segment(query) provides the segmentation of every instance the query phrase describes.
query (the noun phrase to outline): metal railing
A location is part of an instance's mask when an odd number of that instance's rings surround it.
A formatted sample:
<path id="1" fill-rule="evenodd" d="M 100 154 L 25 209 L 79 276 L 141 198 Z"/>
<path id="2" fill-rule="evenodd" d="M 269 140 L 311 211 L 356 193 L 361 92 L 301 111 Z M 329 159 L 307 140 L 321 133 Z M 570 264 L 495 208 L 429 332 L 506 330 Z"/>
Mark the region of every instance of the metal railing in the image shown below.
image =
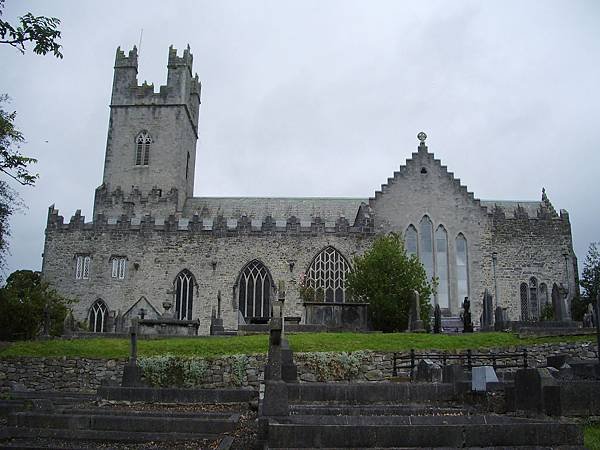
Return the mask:
<path id="1" fill-rule="evenodd" d="M 495 370 L 499 369 L 514 368 L 527 368 L 528 364 L 527 359 L 528 357 L 526 348 L 521 352 L 517 352 L 497 354 L 475 353 L 469 349 L 462 353 L 454 353 L 450 354 L 446 352 L 440 353 L 417 353 L 412 348 L 409 353 L 397 352 L 393 352 L 393 376 L 397 376 L 399 369 L 411 369 L 411 374 L 417 364 L 417 360 L 428 359 L 432 361 L 441 362 L 442 366 L 453 364 L 461 365 L 470 370 L 474 367 L 485 366 L 491 365 Z"/>

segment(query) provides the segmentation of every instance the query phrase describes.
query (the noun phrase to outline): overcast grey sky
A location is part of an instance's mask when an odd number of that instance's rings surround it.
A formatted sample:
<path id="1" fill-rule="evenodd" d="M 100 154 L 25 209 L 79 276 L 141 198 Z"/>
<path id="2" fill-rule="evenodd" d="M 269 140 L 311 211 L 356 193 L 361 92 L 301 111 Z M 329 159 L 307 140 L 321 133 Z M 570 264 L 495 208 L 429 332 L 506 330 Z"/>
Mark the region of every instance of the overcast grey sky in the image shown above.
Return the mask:
<path id="1" fill-rule="evenodd" d="M 7 46 L 0 46 L 0 93 L 10 94 L 19 127 L 28 139 L 22 153 L 39 159 L 37 187 L 18 189 L 29 209 L 12 219 L 11 253 L 7 273 L 23 268 L 40 269 L 47 209 L 54 202 L 67 222 L 77 208 L 91 219 L 94 189 L 101 183 L 115 51 L 118 45 L 128 51 L 143 35 L 138 80 L 165 84 L 168 45 L 172 44 L 181 52 L 189 42 L 203 87 L 196 172 L 195 196 L 337 196 L 369 198 L 417 148 L 416 133 L 426 131 L 430 150 L 480 199 L 539 200 L 543 186 L 556 209 L 568 209 L 581 270 L 589 242 L 600 240 L 600 208 L 598 182 L 600 170 L 600 2 L 596 1 L 325 1 L 57 1 L 6 1 L 5 19 L 12 20 L 26 12 L 60 18 L 64 59 L 20 53 Z"/>

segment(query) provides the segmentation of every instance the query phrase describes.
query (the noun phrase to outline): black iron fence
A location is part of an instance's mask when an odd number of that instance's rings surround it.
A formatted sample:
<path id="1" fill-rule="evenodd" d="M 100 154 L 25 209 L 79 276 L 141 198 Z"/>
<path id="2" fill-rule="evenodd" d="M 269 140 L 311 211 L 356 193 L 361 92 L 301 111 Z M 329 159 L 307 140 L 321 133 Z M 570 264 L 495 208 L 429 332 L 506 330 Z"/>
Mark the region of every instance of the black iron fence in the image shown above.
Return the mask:
<path id="1" fill-rule="evenodd" d="M 419 360 L 426 359 L 436 362 L 443 366 L 452 364 L 461 365 L 470 370 L 474 367 L 483 366 L 492 366 L 494 370 L 510 368 L 528 368 L 526 348 L 521 352 L 504 353 L 500 354 L 476 353 L 469 349 L 462 353 L 417 353 L 412 348 L 409 353 L 397 352 L 393 352 L 393 376 L 397 376 L 399 369 L 409 369 L 413 371 Z"/>

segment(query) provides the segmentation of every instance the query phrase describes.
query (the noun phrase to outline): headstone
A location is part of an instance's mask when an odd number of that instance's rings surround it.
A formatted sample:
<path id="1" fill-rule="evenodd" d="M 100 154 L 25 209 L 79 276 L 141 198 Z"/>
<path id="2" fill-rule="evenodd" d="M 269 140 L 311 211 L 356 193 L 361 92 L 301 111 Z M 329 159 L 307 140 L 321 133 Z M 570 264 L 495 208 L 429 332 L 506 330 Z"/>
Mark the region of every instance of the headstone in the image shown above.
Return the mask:
<path id="1" fill-rule="evenodd" d="M 514 405 L 516 410 L 540 412 L 544 411 L 544 399 L 543 390 L 545 386 L 552 386 L 557 385 L 557 382 L 547 369 L 539 368 L 518 369 L 515 374 L 514 393 Z"/>
<path id="2" fill-rule="evenodd" d="M 442 328 L 441 321 L 441 310 L 438 304 L 436 304 L 434 310 L 434 326 L 433 330 L 435 334 L 437 334 L 441 333 Z"/>
<path id="3" fill-rule="evenodd" d="M 65 318 L 63 324 L 63 335 L 68 338 L 72 337 L 74 333 L 75 329 L 75 322 L 74 317 L 71 310 L 69 310 L 65 316 Z"/>
<path id="4" fill-rule="evenodd" d="M 565 290 L 561 283 L 560 287 L 554 284 L 552 290 L 552 302 L 554 313 L 554 319 L 558 321 L 562 321 L 567 319 L 565 314 L 564 297 L 566 297 L 566 288 Z"/>
<path id="5" fill-rule="evenodd" d="M 492 366 L 483 366 L 479 367 L 473 367 L 472 371 L 472 375 L 471 386 L 472 391 L 484 392 L 487 391 L 487 387 L 488 383 L 496 383 L 499 381 L 495 372 Z"/>
<path id="6" fill-rule="evenodd" d="M 466 380 L 466 374 L 462 365 L 456 364 L 452 364 L 450 365 L 446 365 L 442 367 L 442 382 L 445 383 L 455 384 L 462 381 Z"/>
<path id="7" fill-rule="evenodd" d="M 502 331 L 506 329 L 507 325 L 507 321 L 508 321 L 506 309 L 503 308 L 499 306 L 495 309 L 495 315 L 494 330 L 497 331 Z"/>
<path id="8" fill-rule="evenodd" d="M 461 319 L 463 323 L 463 333 L 469 333 L 473 332 L 473 326 L 470 308 L 470 302 L 468 298 L 469 297 L 465 297 L 462 306 L 463 310 L 461 314 Z"/>
<path id="9" fill-rule="evenodd" d="M 569 355 L 565 354 L 557 354 L 555 355 L 547 356 L 547 366 L 549 367 L 553 367 L 557 369 L 559 369 L 567 362 L 570 357 Z"/>
<path id="10" fill-rule="evenodd" d="M 282 378 L 283 355 L 282 349 L 284 326 L 284 321 L 282 315 L 282 309 L 283 305 L 281 301 L 273 302 L 273 314 L 270 320 L 269 347 L 267 362 L 264 373 L 265 387 L 264 395 L 259 407 L 259 416 L 285 416 L 289 415 L 289 406 L 288 393 L 286 383 Z"/>
<path id="11" fill-rule="evenodd" d="M 115 319 L 115 332 L 118 333 L 123 333 L 124 331 L 124 318 L 121 312 L 121 310 L 118 310 Z"/>
<path id="12" fill-rule="evenodd" d="M 163 305 L 164 311 L 162 315 L 162 318 L 170 319 L 174 318 L 174 311 L 171 311 L 172 307 L 173 306 L 171 300 L 163 301 Z"/>
<path id="13" fill-rule="evenodd" d="M 408 330 L 412 332 L 419 332 L 424 331 L 424 327 L 423 322 L 420 318 L 420 301 L 419 294 L 416 290 L 412 290 L 411 299 L 409 313 L 409 325 Z"/>
<path id="14" fill-rule="evenodd" d="M 415 372 L 413 375 L 414 380 L 418 382 L 440 382 L 442 379 L 442 370 L 440 366 L 432 361 L 428 359 L 421 359 L 415 368 Z"/>
<path id="15" fill-rule="evenodd" d="M 128 362 L 124 367 L 123 371 L 122 384 L 123 387 L 133 387 L 142 385 L 141 379 L 142 373 L 141 369 L 137 364 L 137 344 L 138 322 L 138 318 L 132 319 L 132 324 L 130 328 L 130 357 Z"/>
<path id="16" fill-rule="evenodd" d="M 238 310 L 238 325 L 246 325 L 246 322 L 244 317 L 240 310 Z"/>
<path id="17" fill-rule="evenodd" d="M 487 328 L 492 326 L 494 317 L 493 316 L 493 297 L 486 288 L 483 297 L 483 310 L 482 317 L 481 326 Z"/>
<path id="18" fill-rule="evenodd" d="M 217 296 L 217 313 L 215 314 L 214 306 L 212 312 L 210 328 L 210 335 L 216 335 L 223 334 L 224 332 L 223 320 L 220 316 L 221 295 L 221 291 L 219 289 Z"/>

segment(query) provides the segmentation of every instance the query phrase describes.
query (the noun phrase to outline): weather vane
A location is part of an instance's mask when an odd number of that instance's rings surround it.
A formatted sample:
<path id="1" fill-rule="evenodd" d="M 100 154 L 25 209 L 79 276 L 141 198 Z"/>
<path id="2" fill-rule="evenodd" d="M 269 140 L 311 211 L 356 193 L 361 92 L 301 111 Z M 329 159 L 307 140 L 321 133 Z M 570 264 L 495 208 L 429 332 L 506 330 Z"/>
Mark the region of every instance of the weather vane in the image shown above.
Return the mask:
<path id="1" fill-rule="evenodd" d="M 421 144 L 424 144 L 426 139 L 427 139 L 427 136 L 425 132 L 419 132 L 417 136 L 417 137 Z"/>

